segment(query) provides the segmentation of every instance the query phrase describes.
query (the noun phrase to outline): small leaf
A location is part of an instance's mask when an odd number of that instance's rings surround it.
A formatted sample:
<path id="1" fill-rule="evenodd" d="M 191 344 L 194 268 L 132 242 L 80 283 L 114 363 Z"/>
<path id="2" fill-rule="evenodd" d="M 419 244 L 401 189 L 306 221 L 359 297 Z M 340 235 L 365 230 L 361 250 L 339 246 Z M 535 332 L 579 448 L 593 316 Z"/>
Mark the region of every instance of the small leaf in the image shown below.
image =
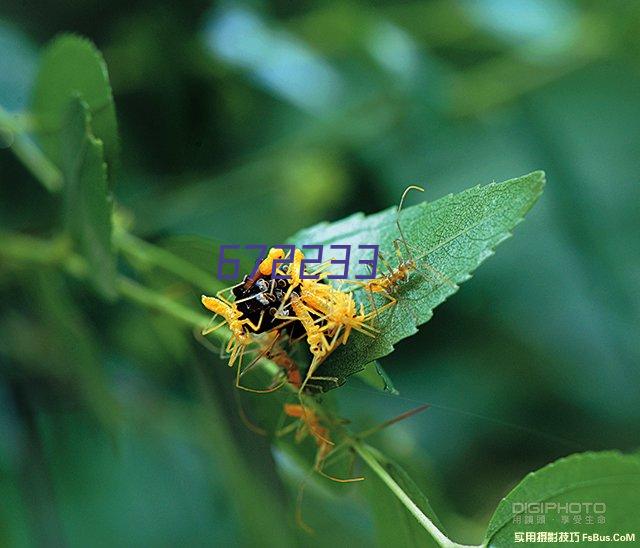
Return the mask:
<path id="1" fill-rule="evenodd" d="M 105 159 L 108 165 L 109 180 L 112 182 L 119 152 L 119 146 L 115 108 L 106 65 L 101 54 L 89 40 L 75 35 L 62 35 L 54 40 L 44 52 L 36 82 L 33 97 L 33 110 L 38 120 L 40 128 L 40 142 L 46 154 L 62 169 L 62 153 L 59 137 L 68 106 L 74 95 L 80 94 L 89 107 L 94 135 L 103 142 Z"/>
<path id="2" fill-rule="evenodd" d="M 640 507 L 640 458 L 636 455 L 625 455 L 613 451 L 597 453 L 593 452 L 571 455 L 528 475 L 501 501 L 488 526 L 485 544 L 492 546 L 506 546 L 515 543 L 515 532 L 567 532 L 579 530 L 579 541 L 583 542 L 583 534 L 613 535 L 613 533 L 637 533 L 640 529 L 640 514 L 633 510 Z M 558 505 L 573 504 L 574 511 L 570 512 L 568 506 L 566 511 L 558 510 Z M 525 516 L 533 516 L 532 523 L 525 523 Z M 569 516 L 569 523 L 563 523 L 561 515 Z M 538 515 L 544 516 L 544 523 L 538 522 Z M 573 520 L 576 515 L 580 515 L 580 524 Z M 535 503 L 545 503 L 541 510 Z M 599 515 L 604 521 L 598 521 Z M 593 503 L 600 504 L 596 508 Z"/>
<path id="3" fill-rule="evenodd" d="M 115 297 L 115 256 L 112 251 L 111 237 L 112 229 L 112 205 L 108 195 L 106 175 L 106 165 L 104 161 L 102 142 L 91 134 L 91 119 L 86 102 L 77 97 L 69 105 L 60 135 L 61 153 L 61 166 L 65 181 L 63 189 L 65 225 L 79 251 L 87 260 L 91 278 L 95 286 L 106 297 Z"/>
<path id="4" fill-rule="evenodd" d="M 362 371 L 356 373 L 357 378 L 368 385 L 382 391 L 391 393 L 395 395 L 399 394 L 386 372 L 378 361 L 374 361 L 366 366 Z"/>
<path id="5" fill-rule="evenodd" d="M 413 255 L 420 266 L 394 293 L 398 303 L 381 314 L 377 326 L 381 331 L 374 339 L 358 333 L 352 334 L 347 345 L 339 347 L 318 369 L 317 375 L 336 378 L 340 384 L 349 376 L 363 369 L 365 365 L 392 352 L 395 343 L 417 332 L 416 327 L 428 321 L 433 316 L 433 309 L 457 290 L 457 284 L 467 280 L 480 263 L 490 256 L 497 245 L 510 236 L 510 231 L 519 223 L 541 194 L 545 181 L 544 173 L 539 171 L 522 177 L 498 183 L 475 187 L 455 195 L 449 195 L 431 203 L 426 202 L 402 210 L 401 225 Z M 297 233 L 290 240 L 299 247 L 311 244 L 351 244 L 353 250 L 349 278 L 366 273 L 362 267 L 358 268 L 357 246 L 363 244 L 378 244 L 380 251 L 395 268 L 397 264 L 394 242 L 399 236 L 396 224 L 396 207 L 367 217 L 360 213 L 331 224 L 323 223 Z M 361 301 L 368 303 L 363 290 L 358 290 Z M 343 258 L 343 250 L 331 252 L 338 258 Z M 325 389 L 336 387 L 335 383 L 325 382 Z M 377 298 L 377 307 L 386 301 Z M 378 273 L 385 272 L 381 263 Z"/>

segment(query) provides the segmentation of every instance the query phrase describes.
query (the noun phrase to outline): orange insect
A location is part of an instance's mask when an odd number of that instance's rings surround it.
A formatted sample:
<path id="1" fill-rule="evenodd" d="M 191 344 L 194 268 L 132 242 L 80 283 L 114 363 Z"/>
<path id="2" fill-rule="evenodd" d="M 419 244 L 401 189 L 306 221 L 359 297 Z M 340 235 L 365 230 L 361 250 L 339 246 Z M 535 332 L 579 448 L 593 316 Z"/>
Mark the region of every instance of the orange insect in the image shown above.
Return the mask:
<path id="1" fill-rule="evenodd" d="M 295 442 L 300 443 L 310 434 L 313 438 L 317 447 L 314 463 L 312 470 L 333 481 L 341 483 L 350 483 L 364 480 L 364 477 L 344 478 L 337 478 L 324 472 L 323 468 L 326 460 L 335 448 L 335 444 L 331 439 L 329 430 L 324 426 L 316 413 L 310 409 L 300 404 L 284 404 L 284 414 L 298 420 L 282 430 L 277 435 L 283 436 L 295 428 Z M 300 484 L 298 493 L 296 509 L 296 520 L 301 527 L 310 533 L 314 531 L 302 519 L 302 502 L 306 480 Z"/>
<path id="2" fill-rule="evenodd" d="M 247 346 L 253 342 L 250 333 L 246 331 L 246 326 L 255 332 L 259 331 L 262 318 L 257 324 L 253 323 L 250 319 L 241 319 L 243 313 L 237 307 L 235 303 L 227 301 L 218 293 L 217 297 L 210 297 L 202 295 L 201 299 L 204 306 L 215 314 L 221 316 L 224 320 L 217 325 L 203 330 L 202 334 L 206 336 L 226 324 L 231 332 L 231 336 L 225 349 L 226 353 L 230 355 L 229 366 L 233 366 L 236 361 L 239 357 L 241 362 L 244 351 Z"/>
<path id="3" fill-rule="evenodd" d="M 242 375 L 242 360 L 247 347 L 253 343 L 260 345 L 270 333 L 275 333 L 274 338 L 269 339 L 265 352 L 276 342 L 280 334 L 293 320 L 288 319 L 274 318 L 277 307 L 287 291 L 288 285 L 286 280 L 265 280 L 264 276 L 272 273 L 274 260 L 284 257 L 283 251 L 273 248 L 260 264 L 255 274 L 241 283 L 220 291 L 213 297 L 203 295 L 201 299 L 204 306 L 215 314 L 212 320 L 217 316 L 224 318 L 219 324 L 202 330 L 202 335 L 207 335 L 226 325 L 232 333 L 224 350 L 229 356 L 228 365 L 233 366 L 237 361 L 236 387 L 246 389 L 239 382 Z M 228 292 L 232 293 L 236 300 L 230 301 L 223 295 Z"/>
<path id="4" fill-rule="evenodd" d="M 257 356 L 247 365 L 240 374 L 240 377 L 249 372 L 260 359 L 265 358 L 276 364 L 281 370 L 283 378 L 280 382 L 276 376 L 271 386 L 265 389 L 259 390 L 240 385 L 237 387 L 251 392 L 260 393 L 268 393 L 276 391 L 287 383 L 299 390 L 302 384 L 302 375 L 298 366 L 294 359 L 289 356 L 286 351 L 279 346 L 281 332 L 276 332 L 270 341 L 261 340 L 256 342 L 260 345 Z"/>
<path id="5" fill-rule="evenodd" d="M 278 432 L 279 436 L 285 435 L 295 429 L 295 442 L 300 443 L 309 435 L 313 437 L 317 448 L 314 464 L 312 470 L 333 481 L 341 483 L 350 483 L 362 481 L 366 478 L 361 476 L 350 478 L 338 478 L 328 474 L 323 469 L 325 464 L 331 455 L 350 447 L 349 442 L 356 440 L 360 441 L 372 435 L 389 426 L 423 411 L 430 406 L 423 405 L 403 413 L 392 419 L 360 433 L 353 437 L 346 435 L 345 441 L 338 446 L 333 442 L 330 430 L 325 426 L 316 412 L 300 404 L 284 404 L 284 414 L 297 420 Z M 299 525 L 310 533 L 314 531 L 302 520 L 302 500 L 307 479 L 300 484 L 298 494 L 296 512 L 296 518 Z"/>
<path id="6" fill-rule="evenodd" d="M 300 297 L 293 297 L 290 303 L 294 313 L 294 317 L 300 321 L 305 329 L 307 336 L 307 342 L 313 358 L 299 392 L 302 392 L 310 379 L 329 380 L 337 381 L 332 377 L 315 377 L 315 372 L 327 357 L 341 344 L 347 344 L 352 330 L 356 330 L 370 337 L 376 337 L 377 330 L 368 324 L 371 314 L 365 314 L 362 304 L 359 311 L 351 293 L 345 293 L 327 284 L 318 283 L 313 280 L 304 280 Z"/>
<path id="7" fill-rule="evenodd" d="M 396 224 L 400 237 L 393 240 L 393 244 L 398 263 L 396 267 L 392 267 L 382 254 L 378 255 L 388 272 L 387 273 L 365 282 L 357 280 L 351 280 L 346 283 L 361 286 L 368 294 L 373 314 L 377 318 L 382 311 L 398 303 L 397 298 L 394 296 L 400 285 L 408 281 L 413 272 L 421 273 L 426 279 L 426 275 L 422 273 L 417 261 L 414 256 L 401 227 L 400 216 L 406 195 L 412 190 L 424 192 L 423 188 L 413 185 L 406 188 L 403 193 L 396 214 Z M 445 275 L 425 263 L 428 269 L 432 271 L 456 290 L 458 286 Z M 377 309 L 373 295 L 378 293 L 389 301 L 381 307 Z M 404 254 L 401 248 L 400 243 L 404 248 Z"/>

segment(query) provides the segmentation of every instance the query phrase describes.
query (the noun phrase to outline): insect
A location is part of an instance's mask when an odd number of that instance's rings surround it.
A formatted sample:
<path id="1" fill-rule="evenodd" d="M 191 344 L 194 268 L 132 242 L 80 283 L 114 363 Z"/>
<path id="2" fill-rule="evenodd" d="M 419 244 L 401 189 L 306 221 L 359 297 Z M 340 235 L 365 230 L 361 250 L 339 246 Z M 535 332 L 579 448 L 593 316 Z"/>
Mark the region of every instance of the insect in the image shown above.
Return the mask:
<path id="1" fill-rule="evenodd" d="M 217 315 L 224 319 L 216 325 L 202 330 L 202 335 L 207 335 L 226 325 L 232 333 L 224 350 L 229 356 L 228 366 L 238 363 L 236 378 L 236 387 L 247 389 L 240 384 L 240 379 L 243 373 L 242 360 L 248 346 L 254 343 L 258 343 L 266 336 L 271 343 L 267 344 L 265 352 L 274 344 L 282 331 L 293 328 L 294 320 L 288 318 L 286 312 L 276 318 L 276 313 L 286 295 L 295 295 L 295 291 L 289 291 L 290 285 L 287 279 L 272 279 L 265 276 L 273 270 L 273 261 L 283 256 L 282 250 L 272 249 L 252 277 L 246 277 L 241 283 L 219 291 L 215 297 L 201 296 L 202 304 L 213 313 L 212 323 Z M 233 301 L 224 296 L 228 293 L 233 294 Z"/>
<path id="2" fill-rule="evenodd" d="M 403 232 L 400 220 L 400 216 L 406 195 L 412 190 L 424 192 L 423 188 L 411 184 L 404 190 L 396 212 L 396 224 L 400 238 L 393 239 L 393 245 L 398 263 L 393 268 L 380 252 L 378 256 L 386 269 L 387 273 L 367 281 L 351 280 L 346 283 L 360 286 L 367 292 L 374 317 L 378 318 L 382 311 L 397 304 L 398 300 L 395 295 L 402 284 L 408 281 L 413 272 L 420 273 L 424 278 L 428 277 L 422 271 Z M 447 284 L 457 290 L 457 285 L 446 276 L 431 266 L 425 265 Z M 374 294 L 379 294 L 388 300 L 382 307 L 378 308 L 375 303 Z"/>
<path id="3" fill-rule="evenodd" d="M 276 349 L 275 351 L 271 351 L 266 354 L 266 357 L 278 365 L 282 370 L 285 376 L 287 382 L 296 388 L 300 388 L 302 384 L 302 376 L 299 368 L 296 362 L 287 353 L 287 352 L 281 349 Z"/>
<path id="4" fill-rule="evenodd" d="M 333 349 L 332 344 L 327 337 L 326 331 L 327 325 L 320 322 L 318 317 L 314 318 L 311 311 L 304 303 L 301 297 L 292 297 L 291 302 L 291 306 L 294 316 L 302 325 L 306 333 L 306 339 L 311 353 L 313 357 L 303 384 L 298 388 L 302 392 L 306 384 L 317 368 Z"/>
<path id="5" fill-rule="evenodd" d="M 323 421 L 317 412 L 301 404 L 292 404 L 286 403 L 284 407 L 284 414 L 296 420 L 279 431 L 276 435 L 283 436 L 295 430 L 294 439 L 299 444 L 310 435 L 316 444 L 316 454 L 311 472 L 315 472 L 330 480 L 340 483 L 351 483 L 363 481 L 364 477 L 339 478 L 325 472 L 324 468 L 328 460 L 335 455 L 334 462 L 337 462 L 338 453 L 348 449 L 352 459 L 349 469 L 353 466 L 355 457 L 351 444 L 355 441 L 361 441 L 385 428 L 425 410 L 430 406 L 423 405 L 403 413 L 396 417 L 355 435 L 351 435 L 343 431 L 343 441 L 337 445 L 334 441 L 327 420 Z M 296 509 L 296 520 L 301 527 L 309 532 L 314 532 L 304 521 L 302 517 L 302 503 L 307 477 L 302 482 L 299 488 Z M 346 422 L 333 419 L 334 426 Z"/>
<path id="6" fill-rule="evenodd" d="M 328 474 L 323 471 L 323 467 L 328 456 L 335 449 L 335 444 L 331 439 L 331 435 L 328 428 L 322 425 L 322 422 L 316 412 L 300 404 L 294 404 L 286 403 L 284 406 L 284 412 L 286 416 L 298 419 L 287 428 L 280 431 L 279 436 L 288 433 L 294 426 L 296 431 L 295 440 L 298 444 L 305 439 L 308 435 L 312 436 L 317 447 L 317 450 L 313 469 L 321 475 L 337 482 L 345 483 L 364 480 L 360 477 L 352 478 L 337 478 Z"/>
<path id="7" fill-rule="evenodd" d="M 252 285 L 262 276 L 270 276 L 273 272 L 273 263 L 275 260 L 284 258 L 284 251 L 279 248 L 271 248 L 268 253 L 267 257 L 261 262 L 256 271 L 251 277 L 248 277 L 243 281 L 242 286 L 246 289 Z"/>
<path id="8" fill-rule="evenodd" d="M 239 357 L 241 362 L 245 348 L 253 341 L 247 328 L 256 333 L 260 330 L 263 315 L 261 315 L 259 320 L 256 324 L 250 318 L 243 318 L 244 314 L 235 303 L 227 301 L 220 294 L 215 297 L 210 297 L 202 295 L 201 299 L 204 306 L 216 315 L 222 317 L 224 320 L 217 325 L 203 330 L 202 334 L 206 336 L 226 324 L 231 332 L 231 336 L 225 350 L 230 357 L 228 362 L 229 366 L 233 366 Z"/>
<path id="9" fill-rule="evenodd" d="M 304 280 L 300 296 L 291 299 L 291 305 L 295 317 L 300 321 L 306 332 L 309 348 L 313 358 L 300 389 L 301 393 L 310 379 L 337 381 L 334 377 L 319 377 L 314 375 L 319 366 L 340 344 L 346 344 L 353 329 L 371 337 L 376 337 L 377 331 L 368 322 L 372 314 L 365 314 L 363 305 L 358 309 L 351 293 L 343 292 L 330 285 L 318 283 L 314 280 Z"/>
<path id="10" fill-rule="evenodd" d="M 346 344 L 352 330 L 359 331 L 368 336 L 374 337 L 378 330 L 367 323 L 374 313 L 365 313 L 363 304 L 358 307 L 351 293 L 342 291 L 327 284 L 316 284 L 304 283 L 301 298 L 305 304 L 313 309 L 322 313 L 321 319 L 326 321 L 326 330 L 337 340 L 342 333 L 341 343 Z"/>
<path id="11" fill-rule="evenodd" d="M 262 261 L 255 274 L 232 289 L 239 307 L 243 305 L 246 318 L 251 320 L 254 326 L 259 326 L 254 332 L 270 331 L 283 326 L 288 333 L 290 342 L 294 343 L 305 337 L 313 358 L 303 382 L 297 386 L 300 392 L 304 391 L 310 379 L 337 381 L 334 377 L 314 377 L 315 371 L 326 357 L 341 344 L 346 344 L 353 329 L 358 330 L 373 338 L 377 330 L 368 324 L 371 314 L 365 314 L 363 305 L 359 310 L 351 294 L 340 290 L 325 282 L 327 262 L 310 274 L 315 278 L 307 277 L 309 273 L 302 271 L 303 253 L 298 249 L 293 250 L 293 256 L 285 271 L 290 275 L 288 279 L 270 279 L 270 286 L 263 276 L 284 273 L 280 268 L 274 273 L 274 260 L 285 257 L 284 250 L 272 248 L 266 259 Z M 279 307 L 274 314 L 275 305 L 269 308 L 269 317 L 264 319 L 264 306 L 274 300 L 279 303 Z M 262 357 L 269 354 L 268 348 L 247 366 L 246 372 Z M 299 325 L 303 333 L 297 337 L 295 330 Z M 284 360 L 282 350 L 277 356 Z M 254 294 L 258 301 L 252 300 Z"/>
<path id="12" fill-rule="evenodd" d="M 284 258 L 285 253 L 282 249 L 272 248 L 253 274 L 238 284 L 217 293 L 215 297 L 201 297 L 204 306 L 224 319 L 220 324 L 204 331 L 205 335 L 227 324 L 232 334 L 225 349 L 230 356 L 229 363 L 231 367 L 238 361 L 236 384 L 237 388 L 247 389 L 240 384 L 240 378 L 254 366 L 262 357 L 269 356 L 277 359 L 282 363 L 287 360 L 285 372 L 293 376 L 292 359 L 281 349 L 277 352 L 271 352 L 282 333 L 292 344 L 305 337 L 313 358 L 302 382 L 292 382 L 291 378 L 285 379 L 302 393 L 311 379 L 338 382 L 335 377 L 315 377 L 315 372 L 325 359 L 339 346 L 347 343 L 353 329 L 374 338 L 378 331 L 369 323 L 375 312 L 365 313 L 363 304 L 358 308 L 351 292 L 347 292 L 326 283 L 326 262 L 308 277 L 302 270 L 304 255 L 299 249 L 293 249 L 291 262 L 284 269 L 276 269 L 274 261 Z M 255 343 L 260 353 L 243 371 L 242 360 L 248 346 Z M 249 389 L 255 392 L 268 392 L 277 390 L 284 382 L 263 390 Z M 227 300 L 224 295 L 227 291 L 233 295 L 234 301 Z M 288 278 L 279 277 L 287 272 Z"/>
<path id="13" fill-rule="evenodd" d="M 331 439 L 331 435 L 328 428 L 323 425 L 318 415 L 312 410 L 300 404 L 284 404 L 284 414 L 297 420 L 278 432 L 277 436 L 283 436 L 295 430 L 294 440 L 299 444 L 310 435 L 313 439 L 317 448 L 313 466 L 311 472 L 316 472 L 326 478 L 339 483 L 350 483 L 362 481 L 365 477 L 338 478 L 328 474 L 323 470 L 326 460 L 336 448 L 335 444 Z M 304 521 L 302 515 L 302 502 L 307 478 L 299 486 L 296 508 L 296 520 L 300 527 L 312 534 L 313 530 Z"/>
<path id="14" fill-rule="evenodd" d="M 302 384 L 302 375 L 297 363 L 280 345 L 282 332 L 280 331 L 273 331 L 271 340 L 257 340 L 258 349 L 258 353 L 254 359 L 240 372 L 240 377 L 249 372 L 260 359 L 265 358 L 271 361 L 279 367 L 282 375 L 282 379 L 274 378 L 272 385 L 265 389 L 258 390 L 240 385 L 238 387 L 245 390 L 258 393 L 266 393 L 273 392 L 279 389 L 287 383 L 299 390 Z"/>

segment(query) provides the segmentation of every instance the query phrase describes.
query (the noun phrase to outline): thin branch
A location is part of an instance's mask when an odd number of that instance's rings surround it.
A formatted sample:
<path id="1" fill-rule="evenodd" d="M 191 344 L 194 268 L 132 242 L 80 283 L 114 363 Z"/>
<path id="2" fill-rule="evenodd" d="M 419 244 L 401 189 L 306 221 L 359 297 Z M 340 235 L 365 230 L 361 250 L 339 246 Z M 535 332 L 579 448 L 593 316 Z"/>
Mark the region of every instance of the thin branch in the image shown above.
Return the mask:
<path id="1" fill-rule="evenodd" d="M 160 247 L 140 239 L 120 228 L 115 228 L 113 236 L 114 244 L 126 254 L 145 263 L 157 266 L 183 279 L 203 291 L 213 291 L 223 288 L 218 280 L 193 264 Z"/>
<path id="2" fill-rule="evenodd" d="M 29 137 L 24 132 L 23 128 L 13 120 L 12 115 L 6 111 L 0 105 L 0 127 L 9 133 L 9 146 L 15 155 L 40 183 L 50 192 L 57 192 L 62 189 L 63 179 L 62 174 L 58 168 L 49 160 Z"/>
<path id="3" fill-rule="evenodd" d="M 372 470 L 385 484 L 422 526 L 436 541 L 441 546 L 447 548 L 480 548 L 485 545 L 463 545 L 450 540 L 421 510 L 376 459 L 369 446 L 360 442 L 354 442 L 353 447 L 356 451 Z"/>

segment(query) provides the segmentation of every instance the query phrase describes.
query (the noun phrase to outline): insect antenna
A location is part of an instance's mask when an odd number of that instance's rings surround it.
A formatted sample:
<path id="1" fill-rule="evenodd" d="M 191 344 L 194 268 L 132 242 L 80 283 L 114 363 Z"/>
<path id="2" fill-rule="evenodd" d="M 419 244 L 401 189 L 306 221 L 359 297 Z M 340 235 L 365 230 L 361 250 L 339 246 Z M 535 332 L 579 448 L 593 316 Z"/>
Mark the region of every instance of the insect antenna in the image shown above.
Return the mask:
<path id="1" fill-rule="evenodd" d="M 423 411 L 424 411 L 430 407 L 430 404 L 424 404 L 405 412 L 391 419 L 384 422 L 364 431 L 363 431 L 356 435 L 356 439 L 363 439 L 372 435 L 396 423 L 406 419 Z"/>
<path id="2" fill-rule="evenodd" d="M 422 272 L 418 266 L 417 260 L 413 253 L 412 249 L 407 240 L 401 226 L 400 217 L 405 198 L 410 190 L 417 190 L 424 193 L 424 188 L 413 185 L 406 187 L 403 193 L 396 214 L 396 225 L 400 236 L 399 240 L 401 241 L 410 260 L 413 265 L 414 269 L 421 273 L 423 277 L 427 278 L 427 276 Z M 432 266 L 425 262 L 424 266 L 439 278 L 455 289 L 459 288 L 449 277 Z M 394 241 L 394 243 L 397 252 L 397 245 L 398 239 Z"/>
<path id="3" fill-rule="evenodd" d="M 405 199 L 410 190 L 416 190 L 424 193 L 424 188 L 415 185 L 411 185 L 406 188 L 403 193 L 397 209 L 396 216 L 396 225 L 402 241 L 405 247 L 408 256 L 411 261 L 415 261 L 413 255 L 408 245 L 407 240 L 403 232 L 400 221 L 400 216 Z"/>

